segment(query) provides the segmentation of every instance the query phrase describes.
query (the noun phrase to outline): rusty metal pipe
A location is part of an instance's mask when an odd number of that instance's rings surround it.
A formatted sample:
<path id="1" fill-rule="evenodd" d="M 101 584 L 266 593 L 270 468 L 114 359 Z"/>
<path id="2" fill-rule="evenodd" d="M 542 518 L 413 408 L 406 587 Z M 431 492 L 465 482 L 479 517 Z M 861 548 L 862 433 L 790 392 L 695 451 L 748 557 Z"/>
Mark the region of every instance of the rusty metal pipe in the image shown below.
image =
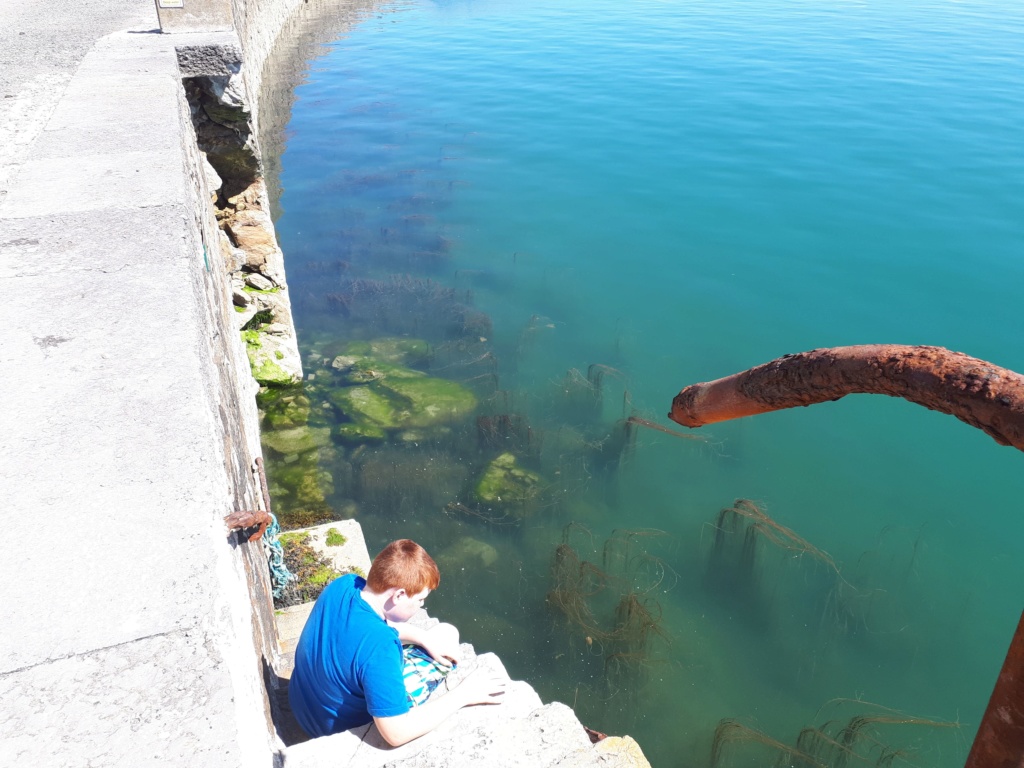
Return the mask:
<path id="1" fill-rule="evenodd" d="M 986 432 L 999 443 L 1024 450 L 1024 376 L 988 362 L 940 347 L 895 345 L 860 345 L 820 349 L 786 356 L 718 380 L 684 387 L 673 400 L 669 418 L 682 425 L 692 427 L 783 409 L 835 400 L 854 393 L 882 394 L 902 398 L 955 417 Z"/>
<path id="2" fill-rule="evenodd" d="M 1020 768 L 1024 763 L 1024 614 L 1022 614 L 968 757 L 965 768 Z"/>
<path id="3" fill-rule="evenodd" d="M 690 428 L 776 410 L 835 400 L 853 393 L 881 394 L 898 397 L 953 416 L 989 434 L 997 442 L 1024 451 L 1024 375 L 939 347 L 892 345 L 865 345 L 820 349 L 784 357 L 722 379 L 685 387 L 673 400 L 670 419 Z M 1024 618 L 1022 614 L 964 768 L 1024 768 Z"/>

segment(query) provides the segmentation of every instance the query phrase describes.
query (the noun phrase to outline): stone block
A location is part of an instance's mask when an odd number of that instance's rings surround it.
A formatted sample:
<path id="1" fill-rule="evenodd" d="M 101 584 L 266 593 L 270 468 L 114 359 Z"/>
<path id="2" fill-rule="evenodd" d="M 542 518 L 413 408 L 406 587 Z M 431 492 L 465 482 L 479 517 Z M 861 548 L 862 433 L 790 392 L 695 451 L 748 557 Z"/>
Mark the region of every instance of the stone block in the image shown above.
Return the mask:
<path id="1" fill-rule="evenodd" d="M 156 0 L 156 7 L 161 29 L 164 34 L 229 31 L 233 29 L 234 21 L 230 0 Z"/>

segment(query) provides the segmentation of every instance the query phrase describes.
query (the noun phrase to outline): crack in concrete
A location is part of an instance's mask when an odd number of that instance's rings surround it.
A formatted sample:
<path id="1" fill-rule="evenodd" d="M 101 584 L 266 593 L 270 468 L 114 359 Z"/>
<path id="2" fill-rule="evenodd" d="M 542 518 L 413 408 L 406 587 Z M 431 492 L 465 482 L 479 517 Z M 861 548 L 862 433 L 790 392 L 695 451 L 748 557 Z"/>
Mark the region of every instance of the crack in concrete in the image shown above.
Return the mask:
<path id="1" fill-rule="evenodd" d="M 187 630 L 175 629 L 134 638 L 122 642 L 78 652 L 74 652 L 50 658 L 20 667 L 0 672 L 0 679 L 45 665 L 78 657 L 83 657 L 114 649 L 128 646 L 134 643 L 146 640 L 165 637 L 183 633 L 187 634 Z"/>

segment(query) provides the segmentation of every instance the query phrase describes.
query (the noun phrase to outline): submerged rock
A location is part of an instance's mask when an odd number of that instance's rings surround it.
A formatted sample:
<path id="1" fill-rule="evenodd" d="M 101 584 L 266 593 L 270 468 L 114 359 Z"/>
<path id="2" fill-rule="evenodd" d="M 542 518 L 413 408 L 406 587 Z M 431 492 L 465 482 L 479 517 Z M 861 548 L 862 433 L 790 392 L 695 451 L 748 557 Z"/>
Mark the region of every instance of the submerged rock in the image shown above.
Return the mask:
<path id="1" fill-rule="evenodd" d="M 364 443 L 377 443 L 385 441 L 387 434 L 381 426 L 370 422 L 354 422 L 337 425 L 334 430 L 334 435 L 342 444 L 354 445 Z"/>
<path id="2" fill-rule="evenodd" d="M 386 430 L 397 430 L 428 427 L 467 417 L 476 406 L 476 398 L 472 392 L 458 383 L 430 377 L 409 369 L 398 369 L 398 375 L 388 373 L 366 385 L 346 387 L 331 393 L 331 402 L 349 418 L 356 422 L 371 422 Z"/>
<path id="3" fill-rule="evenodd" d="M 403 337 L 383 337 L 369 341 L 368 355 L 382 361 L 403 365 L 421 365 L 428 362 L 432 351 L 430 346 L 425 340 Z"/>
<path id="4" fill-rule="evenodd" d="M 350 385 L 362 384 L 387 378 L 395 379 L 406 378 L 426 378 L 426 373 L 370 357 L 359 357 L 347 355 L 339 355 L 332 363 L 332 368 L 339 371 L 339 378 L 341 382 Z"/>
<path id="5" fill-rule="evenodd" d="M 317 428 L 306 426 L 299 426 L 294 428 L 275 430 L 267 430 L 262 435 L 262 443 L 275 452 L 284 456 L 302 454 L 330 444 L 330 431 L 329 427 Z"/>
<path id="6" fill-rule="evenodd" d="M 536 473 L 519 467 L 515 456 L 511 453 L 503 453 L 493 460 L 485 469 L 474 489 L 474 495 L 477 501 L 489 504 L 521 504 L 537 498 L 543 488 L 541 477 Z"/>
<path id="7" fill-rule="evenodd" d="M 305 425 L 309 420 L 311 409 L 310 399 L 299 391 L 291 394 L 274 398 L 258 396 L 258 404 L 263 414 L 263 425 L 270 430 L 281 430 Z M 282 390 L 267 390 L 275 393 Z"/>
<path id="8" fill-rule="evenodd" d="M 449 567 L 475 567 L 480 566 L 489 567 L 495 564 L 499 558 L 497 549 L 490 544 L 471 537 L 466 536 L 459 539 L 440 553 L 438 560 Z"/>

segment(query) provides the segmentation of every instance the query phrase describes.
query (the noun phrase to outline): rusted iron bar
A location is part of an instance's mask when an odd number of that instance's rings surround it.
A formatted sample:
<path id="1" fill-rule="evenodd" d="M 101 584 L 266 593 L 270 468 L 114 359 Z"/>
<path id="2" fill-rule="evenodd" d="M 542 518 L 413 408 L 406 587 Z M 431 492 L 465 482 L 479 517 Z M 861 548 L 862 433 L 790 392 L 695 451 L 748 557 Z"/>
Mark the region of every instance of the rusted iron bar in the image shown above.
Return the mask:
<path id="1" fill-rule="evenodd" d="M 674 399 L 669 418 L 685 426 L 693 427 L 782 409 L 836 400 L 853 393 L 883 394 L 902 398 L 955 417 L 986 432 L 999 443 L 1024 450 L 1024 376 L 988 362 L 939 347 L 894 345 L 862 345 L 821 349 L 786 356 L 719 380 L 684 387 Z"/>
<path id="2" fill-rule="evenodd" d="M 255 459 L 255 464 L 263 498 L 264 509 L 236 511 L 225 517 L 224 521 L 230 531 L 244 529 L 258 526 L 257 530 L 248 538 L 250 542 L 260 539 L 272 521 L 270 496 L 262 459 L 260 456 Z"/>
<path id="3" fill-rule="evenodd" d="M 1024 763 L 1024 614 L 1022 614 L 967 760 L 965 768 L 1020 768 Z"/>
<path id="4" fill-rule="evenodd" d="M 1024 451 L 1024 376 L 988 362 L 939 347 L 892 345 L 864 345 L 821 349 L 787 356 L 718 380 L 687 386 L 674 398 L 669 418 L 690 428 L 771 411 L 835 400 L 853 393 L 881 394 L 900 397 L 934 410 L 946 413 L 986 432 L 999 443 Z M 1024 768 L 1024 616 L 1023 612 L 964 768 Z"/>

